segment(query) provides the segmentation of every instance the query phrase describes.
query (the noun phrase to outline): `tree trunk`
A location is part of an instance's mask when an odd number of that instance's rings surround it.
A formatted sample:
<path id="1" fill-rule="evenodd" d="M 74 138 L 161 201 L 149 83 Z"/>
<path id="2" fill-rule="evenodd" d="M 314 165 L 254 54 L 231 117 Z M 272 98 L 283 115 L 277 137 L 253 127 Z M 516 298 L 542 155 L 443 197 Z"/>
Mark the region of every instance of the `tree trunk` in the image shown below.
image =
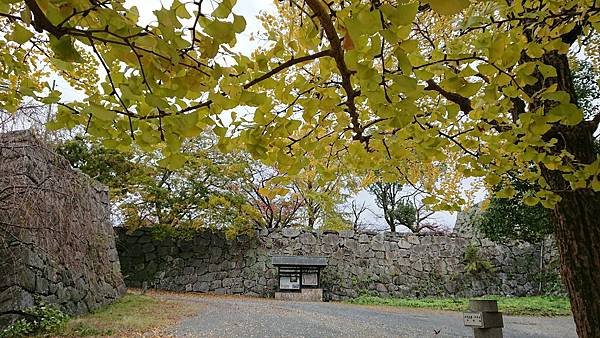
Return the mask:
<path id="1" fill-rule="evenodd" d="M 596 192 L 589 188 L 573 190 L 569 182 L 565 180 L 561 172 L 549 170 L 542 165 L 542 175 L 553 191 L 562 198 L 556 205 L 552 213 L 552 220 L 555 225 L 555 233 L 560 255 L 562 279 L 569 295 L 572 310 L 579 337 L 590 338 L 600 338 L 600 192 Z M 561 126 L 553 127 L 554 134 L 549 135 L 559 140 L 556 146 L 556 153 L 560 150 L 566 150 L 574 156 L 574 162 L 581 164 L 590 164 L 595 160 L 597 155 L 594 151 L 592 126 L 585 122 L 575 126 Z"/>
<path id="2" fill-rule="evenodd" d="M 539 295 L 543 295 L 543 285 L 545 277 L 544 264 L 544 247 L 545 237 L 541 239 L 540 246 L 540 250 L 539 271 L 539 284 L 538 293 Z"/>
<path id="3" fill-rule="evenodd" d="M 560 171 L 550 170 L 540 163 L 542 175 L 552 190 L 562 198 L 556 205 L 552 214 L 552 219 L 555 225 L 555 233 L 560 255 L 562 279 L 568 292 L 578 335 L 584 338 L 600 338 L 600 192 L 595 192 L 590 189 L 581 189 L 573 190 L 569 182 L 565 180 Z M 595 126 L 583 120 L 579 125 L 570 126 L 556 124 L 542 137 L 546 141 L 553 139 L 558 140 L 550 153 L 555 155 L 567 150 L 573 157 L 573 163 L 579 165 L 592 164 L 596 159 L 593 143 Z M 542 58 L 544 63 L 555 67 L 558 76 L 544 79 L 538 72 L 539 82 L 533 86 L 526 86 L 529 95 L 533 97 L 535 91 L 554 84 L 558 84 L 558 89 L 570 94 L 572 103 L 576 104 L 577 100 L 567 56 L 556 52 L 548 52 Z M 552 106 L 547 103 L 544 107 L 546 113 Z M 535 102 L 530 109 L 532 110 L 542 102 Z"/>
<path id="4" fill-rule="evenodd" d="M 391 232 L 396 232 L 396 226 L 395 221 L 393 216 L 391 216 L 389 212 L 385 209 L 384 210 L 384 218 L 389 227 Z"/>
<path id="5" fill-rule="evenodd" d="M 569 182 L 565 180 L 561 172 L 550 170 L 541 165 L 542 175 L 553 191 L 562 198 L 556 205 L 552 213 L 552 220 L 555 225 L 555 233 L 560 255 L 562 279 L 569 295 L 572 310 L 579 337 L 590 338 L 600 338 L 600 192 L 596 192 L 588 188 L 573 190 Z M 591 125 L 583 122 L 575 126 L 563 126 L 553 127 L 554 135 L 549 135 L 559 140 L 556 151 L 566 150 L 574 156 L 574 162 L 581 164 L 590 164 L 597 158 L 593 146 L 593 131 Z"/>
<path id="6" fill-rule="evenodd" d="M 561 275 L 571 301 L 571 306 L 579 337 L 600 337 L 600 193 L 585 189 L 561 194 L 562 199 L 556 206 L 553 213 L 553 218 L 556 228 L 556 238 L 560 254 L 561 268 Z"/>
<path id="7" fill-rule="evenodd" d="M 307 222 L 307 227 L 311 229 L 314 229 L 315 223 L 316 223 L 316 219 L 315 214 L 309 211 L 308 213 Z"/>

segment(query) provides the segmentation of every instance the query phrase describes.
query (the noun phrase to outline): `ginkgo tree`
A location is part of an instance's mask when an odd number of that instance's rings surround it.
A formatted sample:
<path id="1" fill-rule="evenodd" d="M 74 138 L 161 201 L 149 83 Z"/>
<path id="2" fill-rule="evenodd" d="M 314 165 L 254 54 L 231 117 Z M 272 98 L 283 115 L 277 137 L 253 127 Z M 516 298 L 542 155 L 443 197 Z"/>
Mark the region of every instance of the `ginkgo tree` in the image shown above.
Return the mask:
<path id="1" fill-rule="evenodd" d="M 249 56 L 232 52 L 238 33 L 245 29 L 245 18 L 232 12 L 235 0 L 175 2 L 154 12 L 154 18 L 146 27 L 138 24 L 138 10 L 115 0 L 0 0 L 1 29 L 0 104 L 7 110 L 15 110 L 24 99 L 32 98 L 59 106 L 54 127 L 83 126 L 88 133 L 102 137 L 107 146 L 125 149 L 133 142 L 150 152 L 159 149 L 174 168 L 186 162 L 180 150 L 182 139 L 196 136 L 209 125 L 220 138 L 221 150 L 242 147 L 264 162 L 292 176 L 298 174 L 306 164 L 308 152 L 311 158 L 339 158 L 347 168 L 359 171 L 377 170 L 384 180 L 412 183 L 419 178 L 411 174 L 416 163 L 426 166 L 453 160 L 457 175 L 481 178 L 491 187 L 503 183 L 498 197 L 512 197 L 511 177 L 533 183 L 540 188 L 523 197 L 526 204 L 550 207 L 561 258 L 561 272 L 570 297 L 578 334 L 583 337 L 600 337 L 600 160 L 593 150 L 594 134 L 600 122 L 598 111 L 584 119 L 573 84 L 569 60 L 575 53 L 597 57 L 600 7 L 595 0 L 451 0 L 396 1 L 392 0 L 293 0 L 277 3 L 277 15 L 264 15 L 263 47 Z M 80 102 L 69 102 L 47 81 L 59 75 L 86 96 Z M 425 199 L 435 208 L 454 209 L 464 202 L 459 194 L 441 193 Z M 332 176 L 330 169 L 323 165 L 319 176 Z"/>

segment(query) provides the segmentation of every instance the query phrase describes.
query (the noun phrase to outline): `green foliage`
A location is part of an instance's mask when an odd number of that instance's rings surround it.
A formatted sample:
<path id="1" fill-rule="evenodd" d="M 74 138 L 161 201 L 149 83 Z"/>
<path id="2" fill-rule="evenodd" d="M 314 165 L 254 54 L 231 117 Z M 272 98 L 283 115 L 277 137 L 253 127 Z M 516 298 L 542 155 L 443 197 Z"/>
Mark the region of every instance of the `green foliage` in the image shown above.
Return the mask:
<path id="1" fill-rule="evenodd" d="M 347 222 L 343 217 L 337 214 L 329 214 L 325 219 L 322 226 L 318 229 L 323 230 L 330 230 L 335 231 L 350 230 L 352 229 L 352 225 Z"/>
<path id="2" fill-rule="evenodd" d="M 550 211 L 539 204 L 529 205 L 523 201 L 532 196 L 540 189 L 539 185 L 513 178 L 509 182 L 515 193 L 509 198 L 492 197 L 488 207 L 483 213 L 480 219 L 475 220 L 475 226 L 487 237 L 494 241 L 503 242 L 514 240 L 521 240 L 531 243 L 538 243 L 554 232 L 554 226 L 551 221 Z M 599 106 L 600 88 L 598 84 L 599 78 L 591 63 L 587 60 L 575 59 L 576 67 L 573 74 L 573 82 L 577 96 L 579 106 L 587 117 L 591 117 Z M 600 142 L 597 138 L 594 143 L 594 153 L 600 154 Z M 495 191 L 502 191 L 502 185 L 496 185 Z"/>
<path id="3" fill-rule="evenodd" d="M 490 272 L 494 272 L 495 270 L 490 261 L 481 256 L 479 252 L 478 247 L 471 243 L 466 247 L 464 252 L 463 261 L 465 265 L 465 273 L 472 275 L 478 275 L 485 274 Z"/>
<path id="4" fill-rule="evenodd" d="M 57 145 L 56 152 L 66 158 L 73 168 L 77 168 L 89 176 L 108 186 L 111 190 L 111 194 L 121 196 L 127 193 L 127 189 L 136 176 L 142 175 L 141 169 L 133 161 L 134 154 L 131 151 L 123 152 L 108 148 L 104 146 L 98 141 L 88 137 L 77 136 L 74 138 L 63 142 Z"/>
<path id="5" fill-rule="evenodd" d="M 577 97 L 578 106 L 582 109 L 587 118 L 591 118 L 600 106 L 599 97 L 600 99 L 600 76 L 595 72 L 593 64 L 589 61 L 584 59 L 575 59 L 576 67 L 573 73 L 573 83 Z"/>
<path id="6" fill-rule="evenodd" d="M 204 227 L 225 228 L 234 228 L 241 231 L 253 224 L 254 210 L 249 204 L 242 185 L 249 182 L 249 159 L 242 154 L 224 154 L 216 149 L 214 138 L 207 132 L 181 146 L 188 150 L 183 160 L 186 165 L 175 168 L 164 166 L 159 152 L 145 152 L 135 147 L 123 152 L 108 148 L 98 139 L 77 137 L 58 145 L 57 152 L 66 157 L 72 166 L 105 184 L 110 188 L 112 201 L 122 219 L 122 225 L 130 229 L 149 226 L 164 230 L 164 227 L 181 228 L 183 233 L 185 229 L 195 229 Z"/>
<path id="7" fill-rule="evenodd" d="M 482 214 L 480 218 L 474 220 L 474 225 L 487 237 L 494 241 L 503 242 L 514 240 L 522 240 L 531 243 L 538 243 L 554 231 L 554 227 L 551 221 L 549 210 L 538 204 L 531 206 L 524 204 L 523 200 L 525 196 L 532 193 L 536 188 L 530 184 L 522 181 L 515 180 L 512 184 L 516 191 L 515 195 L 510 198 L 502 198 L 492 197 L 488 207 Z"/>
<path id="8" fill-rule="evenodd" d="M 416 214 L 417 210 L 413 203 L 406 199 L 402 199 L 396 203 L 395 208 L 391 211 L 393 219 L 397 220 L 397 223 L 410 226 L 414 224 L 417 219 Z"/>
<path id="9" fill-rule="evenodd" d="M 0 332 L 0 337 L 5 338 L 19 337 L 23 337 L 34 333 L 35 329 L 32 323 L 24 319 L 19 319 L 8 327 L 4 329 L 4 330 Z"/>
<path id="10" fill-rule="evenodd" d="M 0 332 L 0 337 L 5 338 L 21 337 L 35 335 L 52 334 L 64 328 L 70 317 L 64 313 L 55 306 L 40 301 L 39 300 L 35 306 L 23 310 L 24 318 L 21 318 Z"/>
<path id="11" fill-rule="evenodd" d="M 401 193 L 403 186 L 402 184 L 395 182 L 383 182 L 379 181 L 369 186 L 369 190 L 375 197 L 375 201 L 378 207 L 382 209 L 384 218 L 390 229 L 390 231 L 395 232 L 398 226 L 409 226 L 413 224 L 416 218 L 413 208 L 402 199 Z"/>
<path id="12" fill-rule="evenodd" d="M 499 310 L 506 315 L 547 316 L 565 316 L 571 314 L 569 301 L 567 297 L 547 296 L 508 297 L 502 296 L 486 296 L 481 299 L 493 299 L 498 301 Z M 347 303 L 366 305 L 382 305 L 400 307 L 425 308 L 431 309 L 462 312 L 468 309 L 468 298 L 425 298 L 421 299 L 399 298 L 384 298 L 372 296 L 361 296 L 349 301 Z"/>
<path id="13" fill-rule="evenodd" d="M 123 226 L 131 230 L 140 227 L 152 227 L 157 234 L 166 233 L 176 236 L 190 237 L 196 228 L 225 228 L 228 238 L 242 233 L 251 234 L 256 227 L 278 227 L 299 224 L 301 213 L 313 227 L 317 221 L 324 229 L 339 230 L 349 227 L 335 208 L 357 184 L 353 176 L 341 174 L 335 182 L 325 182 L 316 170 L 305 169 L 290 183 L 274 168 L 257 163 L 242 152 L 223 153 L 217 147 L 213 134 L 206 132 L 182 145 L 186 150 L 183 166 L 175 168 L 165 167 L 160 152 L 145 152 L 135 146 L 125 152 L 107 148 L 101 141 L 91 137 L 78 137 L 64 142 L 57 147 L 59 153 L 68 159 L 72 166 L 109 186 L 112 200 Z"/>

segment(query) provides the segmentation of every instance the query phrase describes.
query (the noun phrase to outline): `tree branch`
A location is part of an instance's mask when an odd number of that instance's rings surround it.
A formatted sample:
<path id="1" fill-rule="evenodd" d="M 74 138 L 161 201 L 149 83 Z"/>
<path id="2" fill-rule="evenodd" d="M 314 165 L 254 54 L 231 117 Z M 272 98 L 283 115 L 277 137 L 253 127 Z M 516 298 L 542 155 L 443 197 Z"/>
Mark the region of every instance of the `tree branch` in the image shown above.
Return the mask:
<path id="1" fill-rule="evenodd" d="M 352 71 L 347 66 L 344 59 L 344 52 L 341 40 L 333 24 L 330 11 L 321 0 L 306 0 L 307 5 L 311 8 L 315 16 L 319 19 L 331 48 L 331 53 L 336 63 L 339 72 L 342 78 L 342 86 L 347 96 L 346 104 L 351 121 L 352 129 L 354 133 L 354 139 L 365 143 L 369 140 L 368 136 L 363 135 L 364 129 L 359 120 L 359 116 L 355 102 L 355 97 L 358 96 L 358 92 L 354 90 L 351 80 Z"/>
<path id="2" fill-rule="evenodd" d="M 314 60 L 321 57 L 328 56 L 332 56 L 332 50 L 326 50 L 317 53 L 304 56 L 296 58 L 293 58 L 285 62 L 266 73 L 259 77 L 250 81 L 243 86 L 244 89 L 247 89 L 260 82 L 267 79 L 280 72 L 296 64 L 309 61 Z"/>
<path id="3" fill-rule="evenodd" d="M 58 27 L 52 24 L 46 16 L 35 0 L 25 0 L 25 3 L 30 10 L 34 16 L 34 20 L 32 23 L 34 27 L 37 31 L 41 33 L 45 30 L 54 36 L 59 39 L 65 34 L 66 34 L 66 30 L 62 27 Z"/>
<path id="4" fill-rule="evenodd" d="M 468 113 L 473 110 L 470 99 L 455 93 L 449 92 L 445 90 L 432 80 L 427 81 L 428 86 L 423 89 L 428 90 L 436 91 L 448 100 L 458 104 L 460 108 L 463 112 Z"/>

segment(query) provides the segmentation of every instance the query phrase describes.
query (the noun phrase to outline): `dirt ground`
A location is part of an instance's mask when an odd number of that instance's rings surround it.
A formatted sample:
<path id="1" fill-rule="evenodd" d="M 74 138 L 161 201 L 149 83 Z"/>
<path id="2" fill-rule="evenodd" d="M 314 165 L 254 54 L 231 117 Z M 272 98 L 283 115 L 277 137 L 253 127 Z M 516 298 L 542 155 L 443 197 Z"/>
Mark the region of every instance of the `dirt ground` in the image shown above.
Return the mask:
<path id="1" fill-rule="evenodd" d="M 185 319 L 176 325 L 165 329 L 165 335 L 180 337 L 473 337 L 472 329 L 464 327 L 461 313 L 453 312 L 391 307 L 354 305 L 334 302 L 312 303 L 281 301 L 270 299 L 230 296 L 216 296 L 188 293 L 156 293 L 156 297 L 188 303 L 194 303 L 198 309 L 197 315 Z M 546 317 L 504 316 L 504 338 L 546 337 L 567 338 L 576 336 L 574 323 L 572 317 Z"/>

